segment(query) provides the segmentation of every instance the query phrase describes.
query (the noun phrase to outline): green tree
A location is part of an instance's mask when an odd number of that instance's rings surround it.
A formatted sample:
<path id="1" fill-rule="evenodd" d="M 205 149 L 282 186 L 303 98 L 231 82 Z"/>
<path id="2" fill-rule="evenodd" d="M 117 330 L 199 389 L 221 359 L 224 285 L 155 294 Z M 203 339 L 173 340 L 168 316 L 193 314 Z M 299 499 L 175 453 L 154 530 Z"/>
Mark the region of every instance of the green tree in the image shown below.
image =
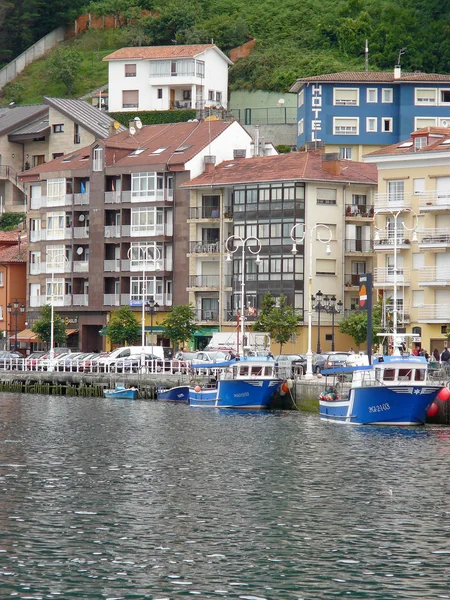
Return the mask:
<path id="1" fill-rule="evenodd" d="M 140 18 L 142 12 L 143 4 L 149 4 L 139 1 L 141 0 L 98 0 L 90 3 L 86 9 L 86 11 L 98 17 L 113 16 L 119 25 L 122 26 L 128 25 L 132 21 Z"/>
<path id="2" fill-rule="evenodd" d="M 183 345 L 190 340 L 198 328 L 195 322 L 195 312 L 192 304 L 175 306 L 174 306 L 168 316 L 161 324 L 164 328 L 164 334 L 171 342 L 174 348 L 177 349 L 179 345 Z"/>
<path id="3" fill-rule="evenodd" d="M 152 15 L 143 19 L 146 30 L 154 45 L 161 45 L 177 43 L 183 43 L 185 32 L 190 28 L 194 26 L 199 17 L 202 13 L 202 8 L 201 3 L 197 0 L 166 0 L 163 2 L 158 2 L 155 6 L 156 16 Z"/>
<path id="4" fill-rule="evenodd" d="M 48 62 L 49 73 L 51 77 L 59 80 L 65 85 L 66 93 L 70 96 L 73 92 L 78 78 L 82 60 L 82 54 L 76 50 L 68 46 L 64 46 L 57 49 L 51 56 Z"/>
<path id="5" fill-rule="evenodd" d="M 368 315 L 367 311 L 357 310 L 350 313 L 348 317 L 343 319 L 339 325 L 340 332 L 349 335 L 353 339 L 355 344 L 358 348 L 367 341 L 367 333 Z M 373 308 L 372 315 L 372 345 L 378 345 L 379 341 L 377 334 L 382 328 L 382 313 L 383 309 L 382 302 L 378 301 Z"/>
<path id="6" fill-rule="evenodd" d="M 138 341 L 142 331 L 142 326 L 138 321 L 135 315 L 130 309 L 129 305 L 126 305 L 113 312 L 109 322 L 105 329 L 105 333 L 112 343 L 121 346 L 133 345 L 134 343 Z"/>
<path id="7" fill-rule="evenodd" d="M 297 328 L 301 321 L 301 318 L 292 305 L 288 305 L 286 296 L 281 294 L 278 301 L 268 292 L 263 299 L 260 315 L 253 327 L 253 331 L 267 331 L 270 335 L 272 339 L 280 345 L 280 355 L 282 352 L 282 347 L 291 337 L 295 333 Z"/>
<path id="8" fill-rule="evenodd" d="M 39 320 L 35 322 L 32 328 L 33 333 L 37 333 L 39 341 L 45 342 L 49 344 L 51 340 L 51 314 L 52 310 L 50 305 L 42 307 Z M 59 315 L 54 311 L 53 326 L 53 331 L 54 345 L 65 345 L 67 338 L 65 324 Z"/>

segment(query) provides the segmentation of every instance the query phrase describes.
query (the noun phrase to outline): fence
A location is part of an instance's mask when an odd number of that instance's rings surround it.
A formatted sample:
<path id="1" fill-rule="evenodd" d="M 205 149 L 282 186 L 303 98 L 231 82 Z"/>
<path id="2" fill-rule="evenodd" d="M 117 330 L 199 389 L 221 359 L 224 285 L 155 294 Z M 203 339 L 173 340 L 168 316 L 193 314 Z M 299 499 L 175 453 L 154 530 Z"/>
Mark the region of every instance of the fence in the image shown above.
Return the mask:
<path id="1" fill-rule="evenodd" d="M 270 107 L 268 108 L 255 108 L 233 109 L 229 111 L 233 116 L 237 120 L 244 125 L 264 125 L 287 124 L 295 124 L 297 121 L 297 107 Z"/>

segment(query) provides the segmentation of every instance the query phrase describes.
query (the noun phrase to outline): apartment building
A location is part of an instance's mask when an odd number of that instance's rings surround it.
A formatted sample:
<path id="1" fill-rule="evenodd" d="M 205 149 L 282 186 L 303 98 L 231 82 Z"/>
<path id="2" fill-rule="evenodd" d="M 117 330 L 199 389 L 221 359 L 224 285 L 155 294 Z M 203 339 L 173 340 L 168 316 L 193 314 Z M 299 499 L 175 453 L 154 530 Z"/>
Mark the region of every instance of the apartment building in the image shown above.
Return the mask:
<path id="1" fill-rule="evenodd" d="M 0 343 L 0 347 L 7 350 L 16 348 L 16 336 L 18 349 L 22 344 L 18 334 L 24 327 L 26 316 L 24 309 L 25 305 L 25 278 L 27 254 L 27 236 L 20 230 L 8 232 L 0 232 L 0 329 L 2 333 Z"/>
<path id="2" fill-rule="evenodd" d="M 248 133 L 236 122 L 211 121 L 201 122 L 192 122 L 141 127 L 138 121 L 129 129 L 24 172 L 21 177 L 27 189 L 29 234 L 30 238 L 27 283 L 28 322 L 32 323 L 37 317 L 40 307 L 53 301 L 58 313 L 79 331 L 79 345 L 82 350 L 104 347 L 104 340 L 100 332 L 107 322 L 110 312 L 119 306 L 128 305 L 136 310 L 140 320 L 143 300 L 153 297 L 159 307 L 153 330 L 146 324 L 150 343 L 156 343 L 160 329 L 157 324 L 172 305 L 188 303 L 189 263 L 187 256 L 189 248 L 189 192 L 180 185 L 201 174 L 211 154 L 221 161 L 232 158 L 235 153 L 245 156 L 251 156 L 252 140 Z"/>
<path id="3" fill-rule="evenodd" d="M 423 347 L 429 351 L 442 350 L 446 344 L 445 336 L 450 314 L 450 128 L 427 127 L 413 132 L 407 139 L 372 153 L 364 157 L 365 162 L 376 165 L 378 170 L 378 192 L 375 197 L 375 223 L 378 233 L 374 248 L 376 255 L 374 274 L 374 285 L 390 298 L 391 314 L 395 307 L 393 296 L 393 279 L 399 284 L 396 305 L 399 316 L 403 315 L 404 332 L 410 334 L 406 343 Z"/>
<path id="4" fill-rule="evenodd" d="M 403 72 L 397 65 L 392 72 L 377 72 L 369 71 L 332 73 L 298 79 L 289 90 L 298 94 L 297 123 L 297 143 L 299 148 L 309 141 L 324 141 L 327 152 L 339 152 L 341 159 L 362 160 L 362 156 L 384 146 L 391 145 L 409 137 L 410 132 L 425 127 L 450 126 L 450 75 Z"/>
<path id="5" fill-rule="evenodd" d="M 308 283 L 311 268 L 313 291 L 336 296 L 348 310 L 358 303 L 359 274 L 371 271 L 374 252 L 371 237 L 373 217 L 373 198 L 377 182 L 376 169 L 373 165 L 339 160 L 337 155 L 310 151 L 264 157 L 240 158 L 210 166 L 205 172 L 182 186 L 191 190 L 190 214 L 189 281 L 189 300 L 195 306 L 202 329 L 197 334 L 206 339 L 216 331 L 236 328 L 242 302 L 242 273 L 244 269 L 244 293 L 245 317 L 250 322 L 256 320 L 264 295 L 268 292 L 277 297 L 284 293 L 288 302 L 302 314 L 306 324 L 309 300 Z M 332 315 L 323 313 L 322 318 L 322 348 L 330 350 Z M 331 232 L 331 256 L 326 256 L 325 245 L 320 243 L 319 236 L 324 237 L 319 224 L 326 224 Z M 254 237 L 242 256 L 242 243 L 228 239 L 232 235 L 245 239 Z M 291 350 L 306 351 L 306 335 L 302 334 Z M 312 322 L 317 329 L 319 315 L 315 312 Z M 291 232 L 296 224 L 306 224 L 306 235 L 301 239 L 305 229 L 303 225 Z M 257 261 L 253 252 L 258 250 L 258 240 L 261 248 Z M 297 255 L 291 253 L 295 239 L 297 246 Z M 227 261 L 227 245 L 232 251 Z"/>

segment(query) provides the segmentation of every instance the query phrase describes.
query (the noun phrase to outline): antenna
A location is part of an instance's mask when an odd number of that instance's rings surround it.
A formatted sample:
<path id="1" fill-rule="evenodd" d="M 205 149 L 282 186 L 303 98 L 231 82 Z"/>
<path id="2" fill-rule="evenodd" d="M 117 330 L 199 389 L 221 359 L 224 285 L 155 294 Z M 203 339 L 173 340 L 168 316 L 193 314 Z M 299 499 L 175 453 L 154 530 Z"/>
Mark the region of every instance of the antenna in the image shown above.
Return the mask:
<path id="1" fill-rule="evenodd" d="M 397 64 L 400 65 L 401 60 L 401 56 L 404 55 L 407 49 L 407 47 L 404 47 L 400 49 L 398 57 L 398 61 Z"/>
<path id="2" fill-rule="evenodd" d="M 78 247 L 76 253 L 77 251 L 77 255 L 79 255 L 83 254 L 83 247 Z"/>
<path id="3" fill-rule="evenodd" d="M 143 125 L 141 120 L 137 115 L 134 119 L 135 125 L 138 130 L 140 130 L 141 129 Z"/>
<path id="4" fill-rule="evenodd" d="M 369 52 L 368 39 L 366 39 L 365 42 L 365 69 L 366 73 L 368 71 L 369 63 Z"/>
<path id="5" fill-rule="evenodd" d="M 132 136 L 134 136 L 136 132 L 136 128 L 132 125 L 129 127 L 129 131 Z"/>

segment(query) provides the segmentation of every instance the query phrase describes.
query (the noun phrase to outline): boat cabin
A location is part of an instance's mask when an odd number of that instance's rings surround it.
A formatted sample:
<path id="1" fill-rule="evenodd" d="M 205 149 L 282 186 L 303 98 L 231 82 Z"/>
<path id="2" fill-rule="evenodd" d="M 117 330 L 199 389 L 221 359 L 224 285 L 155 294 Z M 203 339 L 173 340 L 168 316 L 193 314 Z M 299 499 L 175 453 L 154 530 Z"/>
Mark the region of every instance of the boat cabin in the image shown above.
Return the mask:
<path id="1" fill-rule="evenodd" d="M 381 357 L 374 360 L 373 369 L 369 371 L 365 371 L 355 372 L 353 376 L 354 385 L 371 385 L 375 384 L 386 385 L 390 385 L 394 384 L 403 385 L 406 383 L 422 382 L 426 381 L 428 364 L 424 357 L 413 357 L 391 356 L 389 357 Z"/>

